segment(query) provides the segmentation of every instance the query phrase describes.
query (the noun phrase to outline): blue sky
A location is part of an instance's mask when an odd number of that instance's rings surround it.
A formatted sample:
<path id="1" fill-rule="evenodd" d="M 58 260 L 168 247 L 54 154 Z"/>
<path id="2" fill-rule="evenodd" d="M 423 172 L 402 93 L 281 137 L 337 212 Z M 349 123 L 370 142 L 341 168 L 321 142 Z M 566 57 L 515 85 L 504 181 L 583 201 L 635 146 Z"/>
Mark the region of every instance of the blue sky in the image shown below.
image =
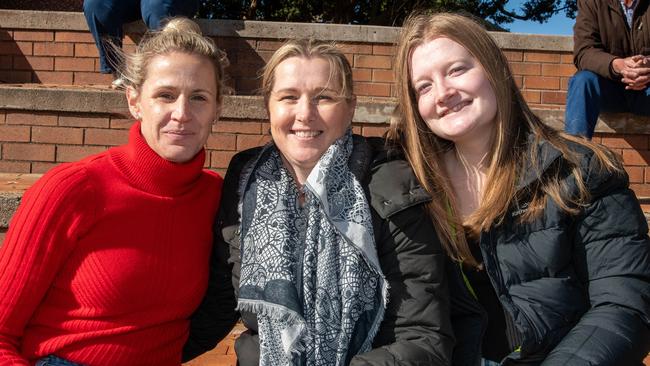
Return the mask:
<path id="1" fill-rule="evenodd" d="M 558 35 L 572 35 L 572 28 L 575 20 L 568 18 L 562 13 L 553 17 L 546 22 L 541 24 L 536 22 L 528 21 L 529 22 L 518 21 L 508 24 L 502 25 L 506 28 L 510 29 L 511 32 L 539 34 Z M 520 0 L 509 1 L 509 8 L 517 8 L 522 1 Z"/>

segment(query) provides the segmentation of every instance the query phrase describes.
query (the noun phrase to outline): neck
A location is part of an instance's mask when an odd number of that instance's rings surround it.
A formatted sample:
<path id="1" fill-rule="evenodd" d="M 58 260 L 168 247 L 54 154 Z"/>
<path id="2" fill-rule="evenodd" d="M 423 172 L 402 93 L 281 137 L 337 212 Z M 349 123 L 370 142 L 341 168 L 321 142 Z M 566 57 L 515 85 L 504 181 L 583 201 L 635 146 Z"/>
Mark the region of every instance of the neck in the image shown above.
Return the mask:
<path id="1" fill-rule="evenodd" d="M 487 139 L 483 141 L 475 141 L 470 144 L 456 143 L 455 144 L 454 152 L 459 162 L 460 163 L 467 168 L 472 168 L 473 170 L 486 171 L 486 160 L 490 149 L 491 139 Z"/>

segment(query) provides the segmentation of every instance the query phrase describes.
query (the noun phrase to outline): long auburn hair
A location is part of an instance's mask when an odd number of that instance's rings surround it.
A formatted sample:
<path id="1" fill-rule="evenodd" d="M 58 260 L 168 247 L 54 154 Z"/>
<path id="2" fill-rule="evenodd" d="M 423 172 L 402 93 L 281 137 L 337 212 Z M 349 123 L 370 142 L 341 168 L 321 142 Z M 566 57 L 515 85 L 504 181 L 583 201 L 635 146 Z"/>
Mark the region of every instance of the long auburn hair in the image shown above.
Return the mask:
<path id="1" fill-rule="evenodd" d="M 473 266 L 479 265 L 471 254 L 465 237 L 467 233 L 475 237 L 492 226 L 501 224 L 508 210 L 521 195 L 526 194 L 531 199 L 528 208 L 519 218 L 523 221 L 531 221 L 543 212 L 548 196 L 565 212 L 576 215 L 591 199 L 578 164 L 580 157 L 567 146 L 569 141 L 593 150 L 603 169 L 619 172 L 622 168 L 617 159 L 603 147 L 581 138 L 558 132 L 546 125 L 531 111 L 517 87 L 505 56 L 493 39 L 481 25 L 466 16 L 448 13 L 420 14 L 412 14 L 404 23 L 399 39 L 395 70 L 397 83 L 398 102 L 388 133 L 388 138 L 401 144 L 414 171 L 423 186 L 434 198 L 427 208 L 447 252 L 455 260 Z M 480 63 L 496 96 L 497 108 L 494 139 L 487 156 L 488 162 L 487 177 L 478 208 L 463 221 L 456 213 L 456 201 L 444 166 L 443 155 L 454 148 L 453 142 L 437 137 L 429 128 L 418 112 L 416 93 L 411 83 L 411 57 L 414 49 L 426 42 L 439 37 L 449 38 L 462 46 Z M 561 166 L 556 164 L 546 171 L 542 179 L 529 187 L 526 192 L 517 192 L 517 184 L 527 167 L 539 168 L 537 158 L 538 143 L 545 140 L 562 153 L 566 164 Z M 568 192 L 564 179 L 567 169 L 574 176 L 578 191 L 576 195 Z M 528 140 L 531 134 L 535 138 L 532 143 Z"/>

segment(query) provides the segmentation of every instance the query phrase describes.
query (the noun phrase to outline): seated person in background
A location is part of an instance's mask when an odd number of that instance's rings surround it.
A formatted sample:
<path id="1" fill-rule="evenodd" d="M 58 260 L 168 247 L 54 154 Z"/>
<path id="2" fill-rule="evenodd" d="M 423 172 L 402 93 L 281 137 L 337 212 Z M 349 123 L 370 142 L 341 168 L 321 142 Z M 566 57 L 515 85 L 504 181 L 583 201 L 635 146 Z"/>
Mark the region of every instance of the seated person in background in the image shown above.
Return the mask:
<path id="1" fill-rule="evenodd" d="M 221 109 L 223 55 L 210 39 L 201 36 L 199 26 L 187 18 L 174 19 L 162 30 L 145 39 L 130 58 L 124 74 L 128 81 L 127 99 L 131 113 L 138 121 L 133 124 L 127 144 L 87 158 L 53 168 L 25 193 L 0 250 L 0 365 L 74 366 L 79 365 L 178 366 L 181 362 L 181 352 L 188 335 L 190 316 L 200 304 L 208 283 L 209 259 L 212 246 L 211 226 L 220 201 L 222 180 L 217 174 L 203 170 L 205 155 L 204 145 Z M 222 339 L 236 322 L 235 300 L 231 282 L 216 283 L 220 307 L 215 338 Z M 217 270 L 230 270 L 225 265 Z"/>
<path id="2" fill-rule="evenodd" d="M 239 366 L 386 365 L 449 365 L 453 343 L 449 313 L 449 303 L 444 265 L 445 256 L 435 230 L 426 213 L 426 204 L 431 198 L 419 186 L 409 166 L 399 152 L 384 148 L 384 140 L 352 135 L 351 124 L 357 102 L 353 92 L 351 67 L 344 54 L 331 44 L 303 40 L 288 42 L 276 51 L 264 69 L 262 84 L 273 142 L 235 155 L 228 168 L 224 188 L 230 193 L 224 197 L 215 226 L 215 253 L 221 254 L 221 261 L 213 261 L 213 268 L 221 268 L 229 251 L 242 319 L 248 330 L 237 339 L 235 346 Z M 213 347 L 218 339 L 210 328 L 220 314 L 211 284 L 224 283 L 224 276 L 213 271 L 205 300 L 193 319 L 185 357 L 190 358 Z"/>
<path id="3" fill-rule="evenodd" d="M 98 48 L 100 63 L 100 72 L 104 74 L 113 74 L 114 80 L 112 87 L 117 88 L 124 86 L 124 80 L 116 71 L 116 67 L 120 62 L 114 50 L 107 42 L 111 43 L 118 48 L 122 46 L 123 32 L 122 28 L 123 24 L 142 19 L 149 29 L 159 29 L 164 18 L 181 15 L 191 17 L 195 14 L 198 9 L 199 0 L 142 0 L 138 1 L 130 0 L 84 0 L 83 7 L 88 26 Z"/>
<path id="4" fill-rule="evenodd" d="M 650 115 L 650 90 L 648 86 L 650 79 L 650 25 L 649 2 L 644 0 L 578 0 L 578 14 L 574 28 L 574 62 L 579 71 L 569 80 L 565 117 L 565 132 L 592 139 L 600 111 L 613 112 L 629 112 L 641 115 Z"/>

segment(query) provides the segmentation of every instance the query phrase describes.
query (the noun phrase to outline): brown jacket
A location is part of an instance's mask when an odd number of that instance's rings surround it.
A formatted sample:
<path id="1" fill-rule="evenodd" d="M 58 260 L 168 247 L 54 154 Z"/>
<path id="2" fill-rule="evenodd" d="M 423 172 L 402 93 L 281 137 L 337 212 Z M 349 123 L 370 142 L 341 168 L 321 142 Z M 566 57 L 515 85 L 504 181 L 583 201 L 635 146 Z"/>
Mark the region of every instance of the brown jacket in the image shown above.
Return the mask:
<path id="1" fill-rule="evenodd" d="M 578 13 L 574 29 L 574 63 L 579 70 L 590 70 L 604 77 L 615 80 L 620 80 L 620 76 L 614 73 L 610 65 L 615 58 L 622 58 L 640 54 L 645 55 L 650 55 L 650 13 L 648 9 L 649 0 L 640 0 L 635 10 L 631 29 L 629 29 L 619 0 L 578 0 Z"/>

